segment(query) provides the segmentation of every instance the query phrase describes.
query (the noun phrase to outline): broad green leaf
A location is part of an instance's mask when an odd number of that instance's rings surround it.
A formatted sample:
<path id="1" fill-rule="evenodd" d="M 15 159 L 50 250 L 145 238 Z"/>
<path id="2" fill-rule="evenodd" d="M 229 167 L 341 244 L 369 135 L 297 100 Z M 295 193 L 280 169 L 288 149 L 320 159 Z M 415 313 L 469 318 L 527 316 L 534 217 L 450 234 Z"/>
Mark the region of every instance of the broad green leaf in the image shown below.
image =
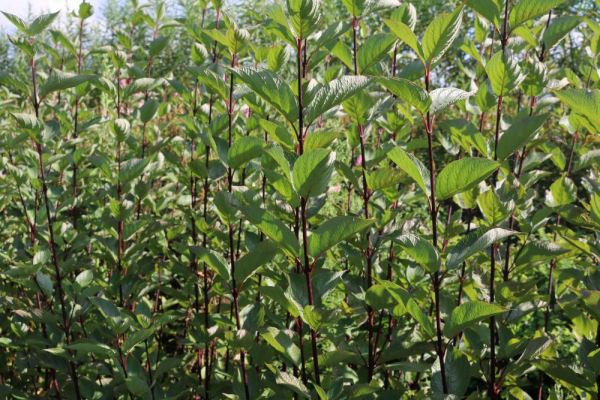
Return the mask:
<path id="1" fill-rule="evenodd" d="M 50 26 L 59 15 L 60 11 L 54 12 L 56 13 L 45 14 L 38 17 L 31 22 L 27 30 L 28 36 L 32 37 L 37 35 L 44 31 L 48 27 Z"/>
<path id="2" fill-rule="evenodd" d="M 379 168 L 376 170 L 366 174 L 367 184 L 370 191 L 373 192 L 392 186 L 397 186 L 402 180 L 406 176 L 396 169 L 384 167 L 385 168 Z"/>
<path id="3" fill-rule="evenodd" d="M 134 211 L 134 205 L 131 201 L 123 200 L 125 201 L 120 201 L 116 199 L 110 199 L 110 207 L 113 217 L 118 221 L 125 221 L 130 218 Z"/>
<path id="4" fill-rule="evenodd" d="M 295 35 L 299 39 L 305 39 L 320 27 L 322 15 L 321 4 L 321 0 L 287 0 L 287 8 L 290 22 Z"/>
<path id="5" fill-rule="evenodd" d="M 77 275 L 75 281 L 79 286 L 79 288 L 84 288 L 91 284 L 93 280 L 93 271 L 91 270 L 86 270 Z"/>
<path id="6" fill-rule="evenodd" d="M 441 14 L 432 21 L 426 29 L 423 38 L 423 50 L 428 68 L 431 68 L 431 65 L 441 59 L 441 58 L 450 47 L 457 36 L 459 32 L 462 20 L 463 7 L 461 4 L 454 12 Z"/>
<path id="7" fill-rule="evenodd" d="M 56 71 L 49 77 L 48 77 L 40 87 L 39 94 L 40 99 L 44 98 L 49 94 L 53 92 L 59 91 L 77 86 L 92 79 L 94 77 L 90 75 L 79 75 L 72 73 L 66 72 Z"/>
<path id="8" fill-rule="evenodd" d="M 425 57 L 423 49 L 412 29 L 401 21 L 386 19 L 384 17 L 383 21 L 394 34 L 411 48 L 421 60 L 425 64 Z"/>
<path id="9" fill-rule="evenodd" d="M 196 255 L 198 261 L 206 264 L 212 269 L 222 278 L 227 282 L 229 282 L 231 278 L 228 261 L 220 254 L 210 249 L 203 247 L 197 246 L 193 246 L 189 249 Z"/>
<path id="10" fill-rule="evenodd" d="M 542 40 L 545 47 L 545 51 L 548 52 L 582 22 L 582 18 L 577 16 L 562 16 L 554 19 L 544 32 Z"/>
<path id="11" fill-rule="evenodd" d="M 444 360 L 444 364 L 447 388 L 447 393 L 456 396 L 456 398 L 462 398 L 467 392 L 471 377 L 471 366 L 468 358 L 460 351 L 452 346 L 449 346 L 445 353 Z M 432 367 L 432 380 L 431 384 L 433 392 L 439 395 L 444 395 L 444 386 L 442 380 L 440 362 L 437 358 Z"/>
<path id="12" fill-rule="evenodd" d="M 515 59 L 507 54 L 498 52 L 486 63 L 486 71 L 491 83 L 491 87 L 494 93 L 499 96 L 503 96 L 508 94 L 514 89 L 525 79 L 525 75 L 522 74 L 520 66 Z"/>
<path id="13" fill-rule="evenodd" d="M 232 70 L 239 79 L 246 84 L 249 88 L 266 102 L 277 110 L 292 124 L 298 119 L 298 101 L 294 93 L 288 83 L 271 71 L 254 67 L 241 67 Z"/>
<path id="14" fill-rule="evenodd" d="M 252 250 L 236 261 L 235 267 L 235 277 L 238 284 L 242 283 L 256 272 L 259 268 L 272 260 L 277 254 L 279 250 L 276 244 L 268 241 L 262 241 Z"/>
<path id="15" fill-rule="evenodd" d="M 597 124 L 600 124 L 600 89 L 586 90 L 588 89 L 567 89 L 565 90 L 554 90 L 552 91 L 561 101 L 575 112 L 585 116 Z"/>
<path id="16" fill-rule="evenodd" d="M 469 301 L 471 302 L 464 303 L 454 309 L 445 324 L 443 330 L 444 335 L 448 338 L 451 339 L 464 330 L 492 316 L 501 314 L 507 311 L 506 309 L 498 305 L 481 301 Z"/>
<path id="17" fill-rule="evenodd" d="M 340 216 L 328 220 L 324 223 L 308 237 L 308 245 L 309 253 L 313 258 L 317 258 L 340 242 L 362 231 L 372 225 L 374 221 L 367 220 L 348 216 Z"/>
<path id="18" fill-rule="evenodd" d="M 301 362 L 301 352 L 298 346 L 293 341 L 292 336 L 295 332 L 288 330 L 285 331 L 270 327 L 267 332 L 262 335 L 265 341 L 275 349 L 283 354 L 297 366 L 300 366 Z"/>
<path id="19" fill-rule="evenodd" d="M 430 273 L 435 273 L 439 271 L 441 264 L 441 259 L 437 250 L 430 242 L 416 235 L 410 233 L 406 233 L 392 239 L 397 244 L 413 259 Z"/>
<path id="20" fill-rule="evenodd" d="M 113 303 L 108 300 L 98 297 L 93 297 L 89 299 L 99 310 L 106 318 L 118 318 L 122 316 L 119 310 Z"/>
<path id="21" fill-rule="evenodd" d="M 525 78 L 521 83 L 520 86 L 524 93 L 531 97 L 540 95 L 548 83 L 548 76 L 545 64 L 534 58 L 530 58 L 527 62 L 527 74 Z"/>
<path id="22" fill-rule="evenodd" d="M 547 241 L 541 241 L 536 240 L 526 243 L 514 261 L 514 265 L 517 266 L 529 264 L 535 265 L 549 261 L 569 252 L 569 250 L 561 247 L 555 243 Z"/>
<path id="23" fill-rule="evenodd" d="M 585 378 L 585 375 L 575 371 L 558 360 L 553 360 L 539 359 L 530 361 L 532 365 L 536 367 L 554 379 L 561 382 L 565 382 L 578 388 L 592 390 L 593 383 Z"/>
<path id="24" fill-rule="evenodd" d="M 149 56 L 153 58 L 154 57 L 158 56 L 167 46 L 169 41 L 168 38 L 164 36 L 160 36 L 155 39 L 150 43 L 149 50 Z"/>
<path id="25" fill-rule="evenodd" d="M 13 14 L 2 11 L 2 14 L 16 27 L 23 33 L 27 35 L 29 35 L 29 24 L 18 16 Z"/>
<path id="26" fill-rule="evenodd" d="M 564 175 L 563 175 L 550 185 L 550 191 L 552 195 L 551 205 L 555 207 L 567 205 L 573 203 L 577 201 L 577 190 L 574 183 L 571 179 Z"/>
<path id="27" fill-rule="evenodd" d="M 360 47 L 357 54 L 358 74 L 363 74 L 372 66 L 386 58 L 396 40 L 397 40 L 395 36 L 388 34 L 376 34 L 368 37 Z"/>
<path id="28" fill-rule="evenodd" d="M 335 309 L 330 310 L 309 305 L 304 308 L 303 313 L 303 319 L 313 330 L 318 331 L 325 326 L 330 325 L 334 323 L 338 320 L 339 316 L 339 310 Z"/>
<path id="29" fill-rule="evenodd" d="M 553 8 L 565 2 L 565 0 L 521 0 L 510 10 L 509 19 L 509 31 L 511 31 L 518 26 L 532 19 L 545 15 Z"/>
<path id="30" fill-rule="evenodd" d="M 261 156 L 265 143 L 264 141 L 258 138 L 250 136 L 246 136 L 242 138 L 235 140 L 232 145 L 227 154 L 227 161 L 230 168 L 235 169 L 247 163 L 252 160 Z"/>
<path id="31" fill-rule="evenodd" d="M 592 219 L 588 211 L 577 206 L 573 204 L 569 204 L 567 205 L 559 206 L 555 208 L 556 212 L 563 218 L 570 223 L 583 228 L 591 230 L 596 231 L 600 230 L 600 224 Z"/>
<path id="32" fill-rule="evenodd" d="M 500 11 L 497 4 L 494 0 L 468 0 L 466 3 L 468 7 L 472 8 L 474 10 L 486 19 L 496 27 L 500 28 Z"/>
<path id="33" fill-rule="evenodd" d="M 127 338 L 122 345 L 122 349 L 125 354 L 129 353 L 133 350 L 136 345 L 145 340 L 151 336 L 156 332 L 151 329 L 143 329 L 127 336 Z"/>
<path id="34" fill-rule="evenodd" d="M 30 89 L 27 83 L 20 78 L 16 75 L 12 73 L 4 71 L 0 71 L 0 85 L 5 86 L 11 86 L 18 89 L 28 96 L 30 95 Z"/>
<path id="35" fill-rule="evenodd" d="M 227 45 L 231 54 L 237 54 L 242 51 L 250 39 L 250 35 L 249 30 L 232 27 L 226 32 L 226 39 Z"/>
<path id="36" fill-rule="evenodd" d="M 228 95 L 228 84 L 224 81 L 222 77 L 210 69 L 205 67 L 194 67 L 192 68 L 187 68 L 188 71 L 198 79 L 198 81 L 208 87 L 217 94 L 223 99 L 227 99 Z"/>
<path id="37" fill-rule="evenodd" d="M 502 134 L 499 141 L 496 155 L 499 160 L 504 160 L 509 157 L 515 152 L 530 142 L 534 135 L 543 125 L 548 118 L 550 114 L 541 114 L 543 115 L 530 116 L 520 119 L 513 123 L 508 130 Z"/>
<path id="38" fill-rule="evenodd" d="M 400 78 L 388 78 L 378 77 L 374 79 L 387 89 L 394 95 L 417 109 L 418 112 L 423 115 L 427 113 L 432 103 L 431 99 L 427 92 L 422 87 L 415 84 L 408 80 Z"/>
<path id="39" fill-rule="evenodd" d="M 310 392 L 301 380 L 297 378 L 293 375 L 282 371 L 277 371 L 275 379 L 275 384 L 286 387 L 294 392 L 303 398 L 310 399 Z"/>
<path id="40" fill-rule="evenodd" d="M 453 120 L 446 120 L 439 123 L 443 129 L 450 133 L 453 139 L 460 143 L 463 147 L 465 151 L 470 152 L 474 148 L 486 158 L 488 155 L 489 151 L 487 142 L 476 126 L 471 122 L 464 119 L 457 119 Z"/>
<path id="41" fill-rule="evenodd" d="M 120 174 L 120 179 L 122 184 L 126 184 L 139 177 L 144 171 L 146 167 L 147 167 L 151 160 L 150 158 L 139 159 L 137 158 L 133 158 L 123 163 L 121 167 Z"/>
<path id="42" fill-rule="evenodd" d="M 140 377 L 134 376 L 130 376 L 124 380 L 126 384 L 127 389 L 133 396 L 137 397 L 141 397 L 150 391 L 150 389 L 146 381 Z"/>
<path id="43" fill-rule="evenodd" d="M 250 223 L 254 225 L 264 233 L 268 237 L 294 257 L 299 255 L 299 245 L 296 237 L 292 231 L 287 227 L 283 223 L 281 220 L 271 213 L 258 207 L 245 206 L 241 206 L 240 209 Z"/>
<path id="44" fill-rule="evenodd" d="M 159 108 L 159 102 L 153 99 L 147 99 L 144 103 L 140 109 L 139 107 L 139 119 L 143 124 L 147 124 L 156 114 Z"/>
<path id="45" fill-rule="evenodd" d="M 435 113 L 447 107 L 452 104 L 466 99 L 475 94 L 475 92 L 469 92 L 456 88 L 448 87 L 444 88 L 436 89 L 430 92 L 430 96 L 432 101 L 430 108 L 431 113 Z"/>
<path id="46" fill-rule="evenodd" d="M 290 51 L 288 46 L 277 46 L 270 49 L 267 59 L 269 69 L 274 72 L 278 71 L 289 61 L 290 57 Z"/>
<path id="47" fill-rule="evenodd" d="M 490 188 L 490 189 L 480 194 L 477 198 L 477 202 L 489 225 L 498 225 L 511 215 L 514 209 L 514 202 L 502 202 L 494 189 Z"/>
<path id="48" fill-rule="evenodd" d="M 433 338 L 435 335 L 435 330 L 430 320 L 411 297 L 409 293 L 393 282 L 385 281 L 381 281 L 379 283 L 385 287 L 398 303 L 398 305 L 403 307 L 421 326 L 424 330 L 426 334 Z"/>
<path id="49" fill-rule="evenodd" d="M 431 196 L 430 179 L 430 174 L 428 169 L 415 157 L 398 147 L 396 147 L 388 153 L 388 157 L 401 169 L 408 174 L 423 191 L 427 196 Z"/>
<path id="50" fill-rule="evenodd" d="M 476 186 L 490 175 L 499 167 L 499 163 L 483 158 L 463 158 L 449 164 L 440 172 L 436 181 L 436 198 L 440 201 L 450 198 L 455 195 L 466 191 Z"/>
<path id="51" fill-rule="evenodd" d="M 153 90 L 163 85 L 165 81 L 164 79 L 145 78 L 141 78 L 135 80 L 122 91 L 122 101 L 138 93 L 140 93 Z"/>
<path id="52" fill-rule="evenodd" d="M 516 231 L 495 227 L 490 228 L 481 228 L 471 233 L 464 237 L 454 246 L 450 250 L 446 258 L 446 268 L 449 270 L 457 267 L 470 257 L 480 251 L 489 250 L 492 244 L 501 241 L 510 236 L 518 234 Z"/>
<path id="53" fill-rule="evenodd" d="M 315 197 L 326 191 L 332 174 L 336 153 L 329 150 L 321 149 L 316 149 L 308 152 L 299 157 L 294 164 L 293 173 L 293 183 L 297 192 L 304 198 Z"/>
<path id="54" fill-rule="evenodd" d="M 317 91 L 309 105 L 306 107 L 304 117 L 307 127 L 322 114 L 332 108 L 339 105 L 365 88 L 370 81 L 369 78 L 362 76 L 344 76 L 338 79 L 335 79 L 322 87 Z"/>

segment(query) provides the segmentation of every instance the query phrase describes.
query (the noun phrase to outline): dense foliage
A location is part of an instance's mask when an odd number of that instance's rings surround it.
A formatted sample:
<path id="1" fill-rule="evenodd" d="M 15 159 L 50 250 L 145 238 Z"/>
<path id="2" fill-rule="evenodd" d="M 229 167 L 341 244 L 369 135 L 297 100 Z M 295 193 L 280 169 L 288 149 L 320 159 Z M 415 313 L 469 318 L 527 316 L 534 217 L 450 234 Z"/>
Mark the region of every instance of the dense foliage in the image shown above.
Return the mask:
<path id="1" fill-rule="evenodd" d="M 554 0 L 487 0 L 400 2 L 389 0 L 305 0 L 233 2 L 199 0 L 174 4 L 108 2 L 100 27 L 92 6 L 84 1 L 63 23 L 56 13 L 27 19 L 3 13 L 16 29 L 1 42 L 0 165 L 0 398 L 132 399 L 202 398 L 423 399 L 597 399 L 600 388 L 600 167 L 599 2 Z"/>

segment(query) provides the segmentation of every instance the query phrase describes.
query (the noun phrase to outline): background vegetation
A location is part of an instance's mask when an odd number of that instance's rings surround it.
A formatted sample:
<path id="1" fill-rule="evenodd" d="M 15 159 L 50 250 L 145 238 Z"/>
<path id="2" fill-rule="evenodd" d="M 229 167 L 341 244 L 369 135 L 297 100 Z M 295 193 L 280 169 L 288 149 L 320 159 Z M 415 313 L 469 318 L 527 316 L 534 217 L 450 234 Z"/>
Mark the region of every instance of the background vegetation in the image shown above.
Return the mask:
<path id="1" fill-rule="evenodd" d="M 84 2 L 75 10 L 28 16 L 3 15 L 15 28 L 0 38 L 0 295 L 0 398 L 133 399 L 224 398 L 417 399 L 597 399 L 600 388 L 600 198 L 598 133 L 600 120 L 598 1 L 488 0 L 398 2 L 390 0 L 189 1 L 145 3 L 108 1 L 100 11 Z"/>

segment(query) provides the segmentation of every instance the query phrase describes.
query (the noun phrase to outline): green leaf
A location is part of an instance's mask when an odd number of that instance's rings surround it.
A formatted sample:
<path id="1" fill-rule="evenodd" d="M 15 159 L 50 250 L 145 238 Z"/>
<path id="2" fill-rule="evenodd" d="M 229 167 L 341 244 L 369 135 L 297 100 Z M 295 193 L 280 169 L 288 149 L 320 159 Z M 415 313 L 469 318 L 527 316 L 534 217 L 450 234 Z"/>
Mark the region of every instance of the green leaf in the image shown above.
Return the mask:
<path id="1" fill-rule="evenodd" d="M 294 164 L 293 173 L 293 183 L 296 190 L 300 195 L 307 199 L 310 197 L 315 197 L 321 194 L 327 190 L 328 186 L 333 170 L 336 153 L 329 150 L 321 149 L 316 149 L 308 152 L 299 157 Z"/>
<path id="2" fill-rule="evenodd" d="M 541 241 L 535 240 L 527 243 L 518 254 L 514 261 L 514 265 L 517 266 L 529 264 L 534 265 L 549 261 L 569 252 L 569 250 L 562 248 L 555 243 L 547 241 Z"/>
<path id="3" fill-rule="evenodd" d="M 544 32 L 542 40 L 545 47 L 545 51 L 548 52 L 568 34 L 580 24 L 583 19 L 577 16 L 562 16 L 554 19 Z"/>
<path id="4" fill-rule="evenodd" d="M 267 57 L 267 61 L 268 67 L 271 71 L 276 72 L 280 70 L 290 59 L 290 51 L 288 46 L 277 46 L 271 48 Z"/>
<path id="5" fill-rule="evenodd" d="M 227 154 L 227 161 L 230 168 L 235 169 L 262 155 L 263 149 L 265 145 L 264 141 L 258 138 L 250 136 L 245 136 L 242 138 L 234 141 Z"/>
<path id="6" fill-rule="evenodd" d="M 483 158 L 462 158 L 451 163 L 444 168 L 438 176 L 436 183 L 436 198 L 440 201 L 447 199 L 455 195 L 466 191 L 476 186 L 490 175 L 499 167 L 500 163 Z"/>
<path id="7" fill-rule="evenodd" d="M 506 95 L 519 85 L 525 78 L 516 60 L 509 55 L 498 52 L 486 63 L 486 71 L 490 80 L 493 92 L 497 95 Z"/>
<path id="8" fill-rule="evenodd" d="M 151 336 L 156 332 L 151 329 L 143 329 L 139 331 L 129 335 L 125 341 L 122 345 L 122 349 L 125 354 L 129 354 L 133 350 L 136 345 L 145 340 Z"/>
<path id="9" fill-rule="evenodd" d="M 499 141 L 496 155 L 499 160 L 504 160 L 511 156 L 515 152 L 530 142 L 534 135 L 543 125 L 548 118 L 550 114 L 541 114 L 543 115 L 530 116 L 520 119 L 513 123 L 508 130 L 502 134 Z"/>
<path id="10" fill-rule="evenodd" d="M 560 382 L 565 382 L 578 388 L 587 388 L 592 391 L 593 383 L 586 379 L 584 375 L 575 371 L 558 360 L 547 360 L 539 359 L 530 361 L 532 365 L 533 365 L 554 379 Z"/>
<path id="11" fill-rule="evenodd" d="M 489 225 L 498 225 L 506 218 L 511 215 L 514 209 L 514 202 L 502 202 L 496 192 L 496 191 L 491 188 L 490 189 L 480 194 L 477 198 L 477 202 Z"/>
<path id="12" fill-rule="evenodd" d="M 146 381 L 136 376 L 130 376 L 125 379 L 126 386 L 128 391 L 133 395 L 137 397 L 141 397 L 151 390 L 146 382 Z"/>
<path id="13" fill-rule="evenodd" d="M 198 261 L 205 263 L 212 269 L 222 278 L 227 282 L 231 279 L 230 270 L 229 272 L 228 263 L 222 255 L 204 247 L 197 246 L 193 246 L 190 248 L 196 256 Z"/>
<path id="14" fill-rule="evenodd" d="M 113 217 L 118 221 L 125 221 L 130 218 L 134 211 L 134 205 L 131 201 L 123 200 L 125 201 L 120 201 L 116 199 L 110 199 L 110 207 Z"/>
<path id="15" fill-rule="evenodd" d="M 44 98 L 49 94 L 53 92 L 59 91 L 77 86 L 92 79 L 94 77 L 90 75 L 79 75 L 72 73 L 67 72 L 55 71 L 51 76 L 47 78 L 41 86 L 39 93 L 40 99 Z"/>
<path id="16" fill-rule="evenodd" d="M 271 71 L 254 67 L 240 67 L 231 71 L 253 91 L 253 92 L 278 111 L 292 124 L 298 119 L 298 101 L 294 93 L 288 83 Z"/>
<path id="17" fill-rule="evenodd" d="M 250 39 L 250 33 L 245 29 L 241 29 L 234 27 L 232 27 L 227 31 L 226 38 L 227 45 L 232 55 L 233 54 L 237 54 L 242 51 Z"/>
<path id="18" fill-rule="evenodd" d="M 555 207 L 558 206 L 568 205 L 577 201 L 577 190 L 573 181 L 565 175 L 563 175 L 550 185 L 550 191 L 552 195 L 551 205 Z"/>
<path id="19" fill-rule="evenodd" d="M 500 11 L 497 4 L 494 0 L 468 0 L 466 4 L 486 19 L 496 27 L 500 27 Z"/>
<path id="20" fill-rule="evenodd" d="M 16 47 L 22 50 L 30 59 L 34 57 L 37 51 L 36 47 L 28 40 L 26 38 L 19 36 L 15 36 L 7 35 L 8 40 Z"/>
<path id="21" fill-rule="evenodd" d="M 437 250 L 428 241 L 416 235 L 410 233 L 406 233 L 392 239 L 397 244 L 421 266 L 431 273 L 435 273 L 439 271 L 441 264 L 441 259 Z"/>
<path id="22" fill-rule="evenodd" d="M 509 16 L 509 31 L 530 20 L 547 14 L 551 9 L 565 2 L 565 0 L 520 0 L 511 10 Z"/>
<path id="23" fill-rule="evenodd" d="M 168 38 L 163 36 L 161 36 L 156 38 L 150 43 L 149 50 L 149 55 L 152 59 L 153 58 L 159 55 L 167 46 L 169 42 Z"/>
<path id="24" fill-rule="evenodd" d="M 378 77 L 374 79 L 387 89 L 394 95 L 417 109 L 418 112 L 423 115 L 427 113 L 432 103 L 431 99 L 427 92 L 421 87 L 406 79 L 400 78 L 388 78 Z"/>
<path id="25" fill-rule="evenodd" d="M 303 313 L 303 319 L 313 330 L 318 331 L 322 328 L 332 324 L 338 320 L 339 316 L 339 310 L 337 309 L 329 310 L 309 305 L 304 308 Z"/>
<path id="26" fill-rule="evenodd" d="M 37 143 L 41 143 L 42 139 L 42 134 L 45 129 L 45 126 L 43 121 L 32 114 L 20 113 L 11 113 L 11 115 L 17 122 L 21 129 L 23 129 L 28 135 L 33 140 Z"/>
<path id="27" fill-rule="evenodd" d="M 430 92 L 430 96 L 432 101 L 430 109 L 431 113 L 435 113 L 447 107 L 452 104 L 466 99 L 475 94 L 475 92 L 467 92 L 461 89 L 449 87 L 445 88 L 436 89 Z"/>
<path id="28" fill-rule="evenodd" d="M 198 81 L 208 87 L 217 94 L 223 99 L 227 99 L 228 95 L 228 86 L 226 82 L 222 78 L 209 68 L 203 67 L 195 67 L 193 68 L 187 68 L 188 71 L 198 79 Z"/>
<path id="29" fill-rule="evenodd" d="M 429 67 L 440 59 L 450 47 L 457 36 L 459 32 L 462 20 L 463 5 L 461 5 L 456 10 L 451 13 L 445 13 L 441 14 L 429 24 L 425 31 L 423 38 L 423 47 L 426 63 Z"/>
<path id="30" fill-rule="evenodd" d="M 140 109 L 139 107 L 139 119 L 143 124 L 147 124 L 156 114 L 159 108 L 159 102 L 153 99 L 147 99 L 144 103 Z"/>
<path id="31" fill-rule="evenodd" d="M 374 35 L 368 36 L 364 43 L 360 47 L 357 54 L 358 74 L 363 74 L 372 66 L 386 58 L 392 47 L 397 40 L 395 36 L 388 34 L 376 34 Z"/>
<path id="32" fill-rule="evenodd" d="M 388 281 L 380 281 L 380 284 L 385 287 L 398 303 L 401 306 L 420 324 L 426 333 L 428 335 L 433 338 L 435 335 L 435 331 L 433 325 L 428 317 L 422 311 L 416 303 L 411 297 L 409 293 L 396 284 Z"/>
<path id="33" fill-rule="evenodd" d="M 269 327 L 267 332 L 262 335 L 265 341 L 275 349 L 283 354 L 297 366 L 300 366 L 301 362 L 301 352 L 298 346 L 293 341 L 291 336 L 293 332 L 288 330 L 284 331 L 271 327 Z M 273 288 L 267 287 L 266 289 L 271 289 Z M 264 287 L 260 289 L 262 290 L 266 288 Z"/>
<path id="34" fill-rule="evenodd" d="M 449 346 L 445 353 L 444 360 L 444 364 L 447 388 L 447 393 L 461 399 L 468 391 L 471 375 L 471 366 L 468 358 L 460 351 L 452 346 Z M 437 358 L 432 367 L 432 380 L 431 384 L 433 392 L 437 394 L 444 394 L 444 386 L 442 380 L 440 361 Z"/>
<path id="35" fill-rule="evenodd" d="M 339 105 L 353 96 L 365 88 L 370 81 L 369 78 L 362 76 L 344 76 L 340 78 L 332 80 L 317 91 L 309 105 L 306 107 L 304 117 L 306 126 L 308 126 L 322 114 L 332 108 Z"/>
<path id="36" fill-rule="evenodd" d="M 77 275 L 75 281 L 79 286 L 81 289 L 86 287 L 93 282 L 93 271 L 91 270 L 86 270 Z"/>
<path id="37" fill-rule="evenodd" d="M 366 174 L 367 184 L 370 191 L 373 192 L 392 186 L 397 186 L 402 180 L 404 176 L 401 172 L 395 169 L 384 167 L 371 172 Z"/>
<path id="38" fill-rule="evenodd" d="M 426 58 L 422 47 L 414 33 L 411 28 L 400 21 L 387 19 L 383 19 L 384 22 L 388 27 L 398 38 L 404 42 L 414 51 L 424 64 Z"/>
<path id="39" fill-rule="evenodd" d="M 246 216 L 247 220 L 261 230 L 264 234 L 294 257 L 298 256 L 299 252 L 299 246 L 297 238 L 291 230 L 284 225 L 279 218 L 267 211 L 258 207 L 245 206 L 241 206 L 240 209 L 242 213 Z"/>
<path id="40" fill-rule="evenodd" d="M 132 181 L 140 176 L 148 165 L 151 160 L 150 158 L 139 159 L 137 158 L 133 158 L 123 163 L 121 167 L 120 175 L 120 179 L 123 185 Z"/>
<path id="41" fill-rule="evenodd" d="M 25 21 L 16 15 L 1 11 L 4 16 L 16 27 L 23 33 L 27 35 L 29 35 L 29 24 Z"/>
<path id="42" fill-rule="evenodd" d="M 159 87 L 162 86 L 165 81 L 164 79 L 142 78 L 137 79 L 127 86 L 122 92 L 122 99 L 120 100 L 125 100 L 130 97 L 138 93 L 150 91 Z"/>
<path id="43" fill-rule="evenodd" d="M 597 124 L 600 124 L 600 89 L 589 90 L 585 89 L 567 89 L 565 90 L 552 90 L 553 93 L 566 105 L 578 114 L 585 116 Z"/>
<path id="44" fill-rule="evenodd" d="M 313 258 L 317 258 L 337 244 L 346 239 L 362 231 L 372 225 L 374 221 L 367 220 L 348 216 L 339 216 L 328 220 L 324 223 L 308 237 L 308 245 L 309 253 Z"/>
<path id="45" fill-rule="evenodd" d="M 408 174 L 423 191 L 427 196 L 431 196 L 430 183 L 430 174 L 428 169 L 415 157 L 398 147 L 394 147 L 388 154 L 388 157 L 401 169 Z"/>
<path id="46" fill-rule="evenodd" d="M 58 12 L 47 14 L 42 15 L 33 20 L 29 26 L 27 32 L 28 36 L 32 37 L 37 35 L 42 32 L 53 23 L 55 19 L 59 16 L 60 12 L 59 10 Z"/>
<path id="47" fill-rule="evenodd" d="M 450 249 L 446 259 L 446 268 L 449 270 L 457 267 L 464 261 L 473 255 L 480 251 L 489 250 L 491 244 L 501 241 L 512 235 L 518 234 L 518 232 L 502 228 L 493 227 L 491 228 L 481 228 L 462 238 L 455 246 Z"/>
<path id="48" fill-rule="evenodd" d="M 0 71 L 0 85 L 5 86 L 11 86 L 18 89 L 23 92 L 23 94 L 29 96 L 30 90 L 28 84 L 16 75 L 12 73 L 4 71 Z"/>
<path id="49" fill-rule="evenodd" d="M 99 310 L 106 318 L 118 318 L 122 316 L 118 308 L 111 302 L 105 299 L 98 297 L 93 297 L 89 299 Z"/>
<path id="50" fill-rule="evenodd" d="M 270 262 L 277 254 L 279 250 L 277 245 L 269 241 L 262 241 L 252 250 L 236 261 L 235 267 L 235 277 L 238 284 L 243 282 L 254 274 L 262 266 Z"/>
<path id="51" fill-rule="evenodd" d="M 493 316 L 506 312 L 507 310 L 498 305 L 481 301 L 469 301 L 471 302 L 464 303 L 454 309 L 445 324 L 443 330 L 445 336 L 450 339 L 454 338 L 458 334 L 467 328 Z"/>
<path id="52" fill-rule="evenodd" d="M 319 28 L 322 16 L 321 4 L 321 0 L 287 0 L 287 6 L 290 23 L 296 38 L 301 40 L 305 39 Z"/>
<path id="53" fill-rule="evenodd" d="M 94 8 L 90 3 L 82 2 L 79 6 L 79 10 L 78 14 L 80 18 L 84 20 L 91 17 L 94 13 Z"/>
<path id="54" fill-rule="evenodd" d="M 298 394 L 300 396 L 304 398 L 310 399 L 310 392 L 301 380 L 292 375 L 285 372 L 277 371 L 275 379 L 275 383 L 278 385 L 284 386 Z"/>

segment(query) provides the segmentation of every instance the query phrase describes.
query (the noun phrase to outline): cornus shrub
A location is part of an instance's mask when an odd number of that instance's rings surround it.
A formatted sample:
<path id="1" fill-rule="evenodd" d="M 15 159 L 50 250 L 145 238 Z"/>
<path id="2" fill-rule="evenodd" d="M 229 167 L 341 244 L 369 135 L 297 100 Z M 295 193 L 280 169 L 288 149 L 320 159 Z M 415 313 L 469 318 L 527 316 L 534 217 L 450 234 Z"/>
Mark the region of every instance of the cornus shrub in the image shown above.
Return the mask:
<path id="1" fill-rule="evenodd" d="M 408 2 L 345 0 L 232 1 L 190 2 L 108 4 L 101 18 L 85 0 L 61 22 L 58 12 L 27 19 L 3 12 L 14 27 L 1 43 L 6 69 L 0 72 L 0 213 L 0 397 L 23 399 L 269 399 L 598 399 L 600 387 L 600 156 L 599 2 L 552 0 L 484 0 Z"/>

